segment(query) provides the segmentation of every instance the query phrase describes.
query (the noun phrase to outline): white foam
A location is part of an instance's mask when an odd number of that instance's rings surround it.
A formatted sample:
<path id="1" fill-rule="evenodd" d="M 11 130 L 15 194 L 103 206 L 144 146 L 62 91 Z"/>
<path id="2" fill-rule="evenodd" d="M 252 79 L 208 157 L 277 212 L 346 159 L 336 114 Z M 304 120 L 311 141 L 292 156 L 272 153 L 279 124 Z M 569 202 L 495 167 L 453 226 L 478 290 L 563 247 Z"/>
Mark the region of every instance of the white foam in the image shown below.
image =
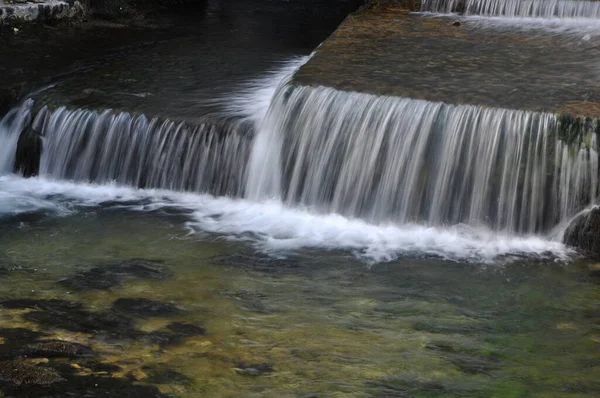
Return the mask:
<path id="1" fill-rule="evenodd" d="M 227 239 L 245 241 L 270 254 L 285 255 L 303 248 L 315 248 L 329 250 L 346 250 L 370 263 L 388 261 L 401 257 L 414 257 L 433 256 L 453 261 L 492 263 L 506 262 L 518 257 L 546 258 L 567 261 L 571 253 L 562 243 L 534 236 L 527 237 L 507 236 L 484 229 L 464 226 L 437 228 L 414 224 L 404 225 L 375 225 L 333 214 L 318 214 L 305 209 L 289 208 L 277 201 L 256 202 L 244 200 L 157 190 L 144 190 L 108 185 L 100 186 L 35 178 L 25 179 L 14 176 L 2 176 L 0 180 L 0 214 L 13 214 L 25 211 L 50 210 L 59 216 L 70 214 L 81 206 L 96 206 L 108 203 L 140 212 L 156 210 L 164 207 L 177 208 L 193 212 L 186 226 L 194 233 L 207 233 L 217 234 Z"/>

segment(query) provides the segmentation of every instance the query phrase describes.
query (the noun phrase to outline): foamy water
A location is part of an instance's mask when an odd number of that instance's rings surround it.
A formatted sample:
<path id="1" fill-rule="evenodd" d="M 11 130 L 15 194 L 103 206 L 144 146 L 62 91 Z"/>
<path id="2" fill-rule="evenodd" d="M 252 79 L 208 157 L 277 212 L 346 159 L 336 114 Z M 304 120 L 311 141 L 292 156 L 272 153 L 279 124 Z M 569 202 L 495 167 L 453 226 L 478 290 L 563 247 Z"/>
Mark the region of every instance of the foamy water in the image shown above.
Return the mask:
<path id="1" fill-rule="evenodd" d="M 112 185 L 95 185 L 49 180 L 41 178 L 24 179 L 16 176 L 1 176 L 0 181 L 0 215 L 13 215 L 21 213 L 43 211 L 52 213 L 56 216 L 64 216 L 76 213 L 80 207 L 116 206 L 140 213 L 167 208 L 177 208 L 192 215 L 184 225 L 192 234 L 205 233 L 217 234 L 225 239 L 245 241 L 262 251 L 279 256 L 284 256 L 303 248 L 315 248 L 327 250 L 346 250 L 370 263 L 388 261 L 401 257 L 438 257 L 444 260 L 489 263 L 504 262 L 523 257 L 555 259 L 566 262 L 571 252 L 561 243 L 540 237 L 522 237 L 502 235 L 485 229 L 462 226 L 443 228 L 411 224 L 403 225 L 376 225 L 334 214 L 316 214 L 307 209 L 289 208 L 277 201 L 258 202 L 205 195 L 188 194 L 161 190 L 144 190 Z"/>

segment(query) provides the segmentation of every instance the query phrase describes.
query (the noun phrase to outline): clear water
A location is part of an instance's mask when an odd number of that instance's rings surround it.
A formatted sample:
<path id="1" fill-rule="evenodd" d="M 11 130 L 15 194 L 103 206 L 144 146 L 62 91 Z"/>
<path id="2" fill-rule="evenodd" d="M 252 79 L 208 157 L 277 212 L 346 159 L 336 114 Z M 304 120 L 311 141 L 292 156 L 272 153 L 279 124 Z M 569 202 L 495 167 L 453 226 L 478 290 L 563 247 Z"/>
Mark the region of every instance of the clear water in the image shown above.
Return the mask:
<path id="1" fill-rule="evenodd" d="M 136 319 L 139 330 L 153 332 L 176 320 L 202 325 L 208 333 L 167 348 L 139 341 L 106 339 L 102 336 L 41 327 L 53 337 L 90 345 L 99 353 L 101 363 L 116 364 L 121 369 L 110 374 L 114 378 L 133 374 L 140 384 L 148 383 L 147 366 L 159 364 L 190 378 L 158 384 L 161 391 L 179 397 L 290 396 L 541 397 L 591 397 L 600 391 L 597 381 L 600 368 L 596 355 L 599 342 L 597 301 L 600 290 L 585 261 L 565 261 L 565 248 L 538 240 L 466 239 L 446 231 L 404 231 L 406 242 L 397 239 L 398 228 L 381 229 L 379 247 L 361 251 L 361 243 L 374 237 L 368 226 L 339 218 L 316 217 L 271 206 L 189 195 L 178 196 L 164 192 L 147 193 L 120 188 L 100 187 L 3 177 L 0 186 L 22 205 L 20 211 L 3 199 L 4 217 L 0 229 L 2 244 L 0 263 L 12 270 L 0 286 L 2 298 L 57 298 L 81 302 L 94 311 L 106 310 L 117 297 L 145 297 L 177 304 L 186 314 L 173 318 Z M 134 258 L 161 259 L 175 274 L 170 280 L 130 281 L 112 291 L 74 291 L 57 284 L 57 280 L 99 264 Z M 41 328 L 21 317 L 29 310 L 4 310 L 0 312 L 0 327 Z M 269 363 L 275 372 L 252 377 L 236 371 L 240 363 Z M 449 251 L 471 253 L 472 260 L 448 261 Z M 489 262 L 474 258 L 483 251 L 506 255 Z M 399 245 L 405 253 L 393 257 L 387 244 Z M 388 254 L 377 258 L 377 250 Z M 436 244 L 443 252 L 436 256 Z"/>

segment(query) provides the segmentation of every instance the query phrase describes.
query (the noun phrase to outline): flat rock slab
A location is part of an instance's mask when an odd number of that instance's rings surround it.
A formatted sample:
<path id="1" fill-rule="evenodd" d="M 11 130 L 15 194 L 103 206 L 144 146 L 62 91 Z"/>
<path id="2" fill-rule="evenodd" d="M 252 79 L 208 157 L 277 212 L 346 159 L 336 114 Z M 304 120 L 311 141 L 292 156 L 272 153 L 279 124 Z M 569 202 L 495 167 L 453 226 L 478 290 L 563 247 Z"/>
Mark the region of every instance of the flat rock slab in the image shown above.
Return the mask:
<path id="1" fill-rule="evenodd" d="M 547 24 L 525 22 L 520 24 L 506 20 L 487 20 L 480 18 L 436 17 L 409 13 L 396 8 L 375 9 L 361 11 L 348 17 L 296 74 L 293 80 L 295 84 L 329 86 L 340 90 L 361 92 L 378 95 L 389 95 L 449 103 L 594 116 L 600 115 L 600 47 L 598 43 L 600 27 L 562 26 L 562 22 Z"/>

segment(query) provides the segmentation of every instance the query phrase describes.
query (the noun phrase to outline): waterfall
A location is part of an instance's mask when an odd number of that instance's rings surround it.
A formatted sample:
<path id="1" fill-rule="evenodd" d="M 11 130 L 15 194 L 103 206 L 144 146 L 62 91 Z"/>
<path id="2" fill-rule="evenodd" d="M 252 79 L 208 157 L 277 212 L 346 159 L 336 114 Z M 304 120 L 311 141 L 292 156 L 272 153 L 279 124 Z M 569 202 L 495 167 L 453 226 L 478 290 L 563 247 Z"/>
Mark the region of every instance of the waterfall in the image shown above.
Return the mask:
<path id="1" fill-rule="evenodd" d="M 462 12 L 466 15 L 500 16 L 511 17 L 530 17 L 553 18 L 600 18 L 600 2 L 596 1 L 572 0 L 423 0 L 421 10 L 425 12 L 439 12 L 443 13 Z"/>
<path id="2" fill-rule="evenodd" d="M 0 119 L 0 175 L 12 172 L 14 168 L 17 144 L 21 132 L 29 125 L 31 117 L 31 108 L 33 105 L 33 100 L 27 100 L 21 107 L 11 110 L 4 118 Z"/>
<path id="3" fill-rule="evenodd" d="M 43 136 L 44 146 L 41 158 L 39 174 L 55 178 L 97 183 L 112 182 L 144 188 L 159 188 L 182 191 L 206 192 L 218 195 L 240 195 L 251 141 L 251 127 L 249 122 L 240 122 L 228 119 L 206 119 L 193 125 L 169 120 L 149 119 L 143 115 L 134 116 L 128 113 L 108 110 L 101 113 L 84 109 L 74 110 L 61 108 L 52 112 L 44 108 L 37 115 L 33 125 L 40 126 L 38 133 Z"/>
<path id="4" fill-rule="evenodd" d="M 255 198 L 279 196 L 288 204 L 299 204 L 327 213 L 332 212 L 376 222 L 423 222 L 433 225 L 467 223 L 472 225 L 485 224 L 497 229 L 512 232 L 544 232 L 563 219 L 595 201 L 598 194 L 598 160 L 595 124 L 590 121 L 579 126 L 550 114 L 469 106 L 456 106 L 417 100 L 343 92 L 328 88 L 296 87 L 287 85 L 276 94 L 257 140 L 270 145 L 256 145 L 264 166 L 249 176 L 248 181 L 263 181 L 264 191 L 253 194 Z"/>
<path id="5" fill-rule="evenodd" d="M 591 119 L 563 117 L 548 113 L 454 105 L 402 98 L 338 91 L 332 88 L 297 86 L 288 81 L 278 87 L 261 124 L 250 118 L 208 116 L 193 124 L 108 110 L 101 112 L 82 109 L 41 109 L 31 121 L 31 101 L 11 112 L 0 124 L 0 164 L 4 173 L 15 168 L 15 151 L 21 154 L 28 145 L 17 137 L 42 137 L 41 156 L 33 173 L 57 179 L 195 192 L 257 200 L 277 199 L 289 206 L 301 206 L 322 214 L 334 213 L 375 223 L 419 223 L 436 226 L 461 224 L 482 225 L 510 233 L 544 233 L 590 204 L 594 204 L 600 192 L 598 151 L 600 123 Z"/>

